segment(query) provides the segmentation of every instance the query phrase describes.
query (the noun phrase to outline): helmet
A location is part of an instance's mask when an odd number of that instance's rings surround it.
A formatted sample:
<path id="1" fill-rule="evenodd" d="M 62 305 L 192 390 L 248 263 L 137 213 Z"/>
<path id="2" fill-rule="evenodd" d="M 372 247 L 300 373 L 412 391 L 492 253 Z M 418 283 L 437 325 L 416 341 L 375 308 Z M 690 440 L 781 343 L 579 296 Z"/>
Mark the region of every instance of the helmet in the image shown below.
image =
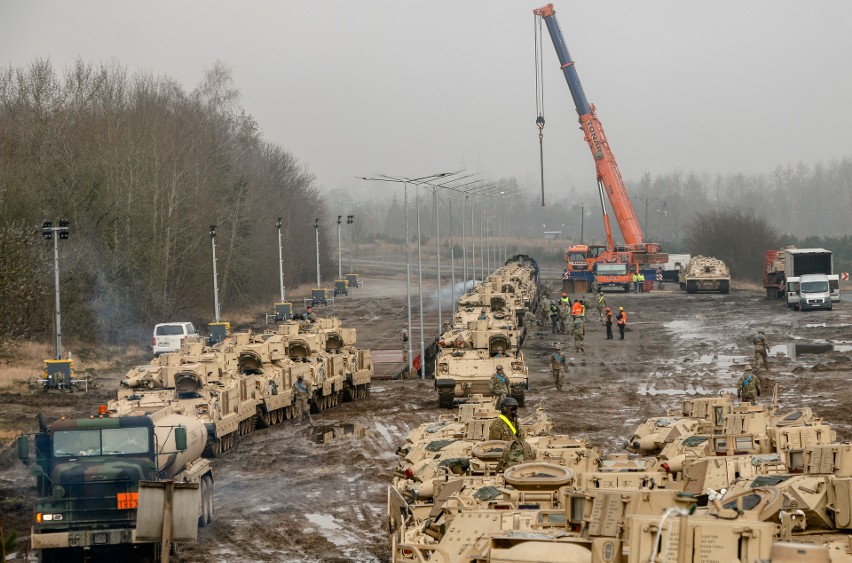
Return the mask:
<path id="1" fill-rule="evenodd" d="M 554 347 L 557 350 L 562 348 L 562 344 L 557 342 Z"/>
<path id="2" fill-rule="evenodd" d="M 606 309 L 604 309 L 608 312 L 611 312 L 611 308 L 610 307 L 606 307 Z"/>
<path id="3" fill-rule="evenodd" d="M 749 364 L 745 366 L 745 371 L 749 371 L 753 370 L 753 366 L 750 364 Z"/>
<path id="4" fill-rule="evenodd" d="M 764 334 L 766 333 L 762 330 L 757 331 L 760 333 L 758 334 Z"/>
<path id="5" fill-rule="evenodd" d="M 623 311 L 624 310 L 623 307 L 619 307 L 619 311 Z"/>
<path id="6" fill-rule="evenodd" d="M 519 405 L 518 401 L 515 399 L 511 397 L 506 397 L 501 401 L 500 405 L 501 411 L 503 408 L 512 407 L 518 407 Z"/>
<path id="7" fill-rule="evenodd" d="M 567 293 L 563 292 L 562 295 L 562 297 L 567 297 Z"/>
<path id="8" fill-rule="evenodd" d="M 300 373 L 297 377 L 298 380 L 303 380 L 304 378 L 305 377 L 301 374 Z"/>
<path id="9" fill-rule="evenodd" d="M 408 327 L 408 323 L 404 323 L 404 327 Z"/>
<path id="10" fill-rule="evenodd" d="M 503 371 L 503 369 L 504 369 L 502 365 L 497 365 L 496 368 L 497 371 Z"/>

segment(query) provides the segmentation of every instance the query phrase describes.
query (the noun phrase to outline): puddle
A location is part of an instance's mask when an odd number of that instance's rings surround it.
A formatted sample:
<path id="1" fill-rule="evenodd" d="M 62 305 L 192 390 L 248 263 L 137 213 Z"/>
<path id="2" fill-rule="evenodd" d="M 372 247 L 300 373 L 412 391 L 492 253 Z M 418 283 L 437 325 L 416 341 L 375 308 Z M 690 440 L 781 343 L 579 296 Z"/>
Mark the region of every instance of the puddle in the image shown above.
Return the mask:
<path id="1" fill-rule="evenodd" d="M 306 429 L 305 433 L 310 440 L 317 444 L 326 444 L 339 439 L 347 437 L 364 438 L 366 435 L 366 429 L 360 425 L 345 423 L 334 425 L 315 425 Z"/>
<path id="2" fill-rule="evenodd" d="M 794 360 L 799 359 L 800 356 L 814 355 L 818 355 L 836 351 L 839 352 L 847 352 L 852 351 L 852 345 L 848 344 L 836 344 L 828 342 L 817 342 L 805 343 L 791 342 L 772 346 L 770 347 L 769 354 L 770 356 L 778 353 L 783 354 Z"/>

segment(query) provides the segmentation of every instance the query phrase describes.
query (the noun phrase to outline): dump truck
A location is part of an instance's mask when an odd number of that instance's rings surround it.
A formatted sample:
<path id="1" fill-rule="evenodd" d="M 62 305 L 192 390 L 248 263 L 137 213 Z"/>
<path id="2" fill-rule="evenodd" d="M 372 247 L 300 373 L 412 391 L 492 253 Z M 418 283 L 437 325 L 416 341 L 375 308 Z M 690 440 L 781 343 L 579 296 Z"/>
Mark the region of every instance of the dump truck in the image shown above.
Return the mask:
<path id="1" fill-rule="evenodd" d="M 33 435 L 20 435 L 17 440 L 17 453 L 21 462 L 31 467 L 37 482 L 38 497 L 35 502 L 31 539 L 33 549 L 41 550 L 41 561 L 84 561 L 97 556 L 118 560 L 156 558 L 160 547 L 157 542 L 137 540 L 136 525 L 140 481 L 169 481 L 198 484 L 200 491 L 197 513 L 198 526 L 205 526 L 213 520 L 213 474 L 210 462 L 201 456 L 207 442 L 207 430 L 200 420 L 180 415 L 167 408 L 147 416 L 108 417 L 103 414 L 96 418 L 61 419 L 48 425 L 43 414 L 39 415 L 39 431 Z M 34 443 L 34 458 L 30 456 L 31 436 Z"/>

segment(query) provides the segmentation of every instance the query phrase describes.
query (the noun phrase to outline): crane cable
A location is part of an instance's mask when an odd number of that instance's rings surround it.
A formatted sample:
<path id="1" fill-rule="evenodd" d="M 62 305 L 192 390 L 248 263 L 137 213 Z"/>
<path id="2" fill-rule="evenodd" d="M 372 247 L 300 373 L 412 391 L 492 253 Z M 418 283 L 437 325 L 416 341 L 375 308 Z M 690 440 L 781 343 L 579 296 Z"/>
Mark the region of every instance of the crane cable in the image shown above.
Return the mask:
<path id="1" fill-rule="evenodd" d="M 540 160 L 541 196 L 541 206 L 545 207 L 544 188 L 544 169 L 543 146 L 543 129 L 545 124 L 545 120 L 543 116 L 543 80 L 542 57 L 542 17 L 536 14 L 534 17 L 534 41 L 535 63 L 536 105 L 537 117 L 535 123 L 539 130 Z"/>

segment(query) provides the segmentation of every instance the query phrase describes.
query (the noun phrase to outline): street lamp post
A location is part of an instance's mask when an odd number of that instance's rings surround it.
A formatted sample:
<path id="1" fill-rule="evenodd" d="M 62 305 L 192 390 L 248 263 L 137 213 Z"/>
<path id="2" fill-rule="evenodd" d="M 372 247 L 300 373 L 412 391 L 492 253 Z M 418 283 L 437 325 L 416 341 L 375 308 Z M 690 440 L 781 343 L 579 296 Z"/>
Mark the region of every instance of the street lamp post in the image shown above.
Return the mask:
<path id="1" fill-rule="evenodd" d="M 67 240 L 69 236 L 69 228 L 70 222 L 66 219 L 60 219 L 58 227 L 55 227 L 51 221 L 44 221 L 42 227 L 42 235 L 45 240 L 54 240 L 54 270 L 55 292 L 55 359 L 62 360 L 61 334 L 60 290 L 59 277 L 59 263 L 58 240 Z"/>
<path id="2" fill-rule="evenodd" d="M 464 282 L 462 294 L 467 292 L 467 279 L 468 274 L 467 265 L 466 238 L 466 222 L 465 207 L 469 197 L 470 196 L 466 195 L 462 200 L 461 222 L 462 224 L 462 237 L 463 259 L 463 278 Z"/>
<path id="3" fill-rule="evenodd" d="M 406 253 L 407 257 L 406 264 L 406 285 L 407 307 L 407 326 L 409 329 L 408 342 L 403 344 L 403 346 L 408 346 L 408 359 L 407 374 L 411 373 L 413 369 L 413 334 L 412 329 L 411 290 L 411 246 L 408 213 L 407 182 L 403 182 L 404 190 L 404 215 L 405 235 Z"/>
<path id="4" fill-rule="evenodd" d="M 584 210 L 584 206 L 585 205 L 581 204 L 581 227 L 580 240 L 580 244 L 584 244 L 584 217 L 585 215 Z"/>
<path id="5" fill-rule="evenodd" d="M 406 284 L 408 308 L 409 329 L 411 325 L 411 257 L 408 216 L 407 184 L 410 183 L 416 188 L 427 181 L 457 174 L 445 172 L 414 179 L 382 175 L 373 178 L 359 177 L 357 179 L 366 180 L 402 183 L 404 187 L 405 207 L 405 227 L 407 254 L 407 271 Z M 418 288 L 420 307 L 419 315 L 420 319 L 420 337 L 421 359 L 420 374 L 421 378 L 425 378 L 425 352 L 422 286 L 422 267 L 419 202 L 419 192 L 415 191 L 415 203 L 417 210 L 418 272 Z M 413 369 L 412 347 L 413 333 L 409 332 L 409 371 Z"/>
<path id="6" fill-rule="evenodd" d="M 285 301 L 284 273 L 283 270 L 283 258 L 282 235 L 281 229 L 282 225 L 282 217 L 277 217 L 276 226 L 278 237 L 279 266 L 279 274 L 280 296 L 281 303 Z"/>
<path id="7" fill-rule="evenodd" d="M 354 219 L 354 215 L 347 215 L 348 234 L 349 264 L 349 273 L 354 273 L 352 263 L 352 236 Z"/>
<path id="8" fill-rule="evenodd" d="M 316 265 L 317 279 L 316 287 L 317 289 L 321 288 L 321 282 L 320 261 L 319 238 L 319 218 L 315 218 L 315 227 L 316 249 Z"/>
<path id="9" fill-rule="evenodd" d="M 342 279 L 342 265 L 341 242 L 341 232 L 342 216 L 338 214 L 337 221 L 338 247 L 338 275 L 337 280 Z"/>
<path id="10" fill-rule="evenodd" d="M 220 307 L 218 295 L 217 264 L 215 238 L 216 240 L 216 225 L 210 225 L 210 233 L 212 253 L 213 278 L 214 296 L 214 322 L 220 322 Z"/>

